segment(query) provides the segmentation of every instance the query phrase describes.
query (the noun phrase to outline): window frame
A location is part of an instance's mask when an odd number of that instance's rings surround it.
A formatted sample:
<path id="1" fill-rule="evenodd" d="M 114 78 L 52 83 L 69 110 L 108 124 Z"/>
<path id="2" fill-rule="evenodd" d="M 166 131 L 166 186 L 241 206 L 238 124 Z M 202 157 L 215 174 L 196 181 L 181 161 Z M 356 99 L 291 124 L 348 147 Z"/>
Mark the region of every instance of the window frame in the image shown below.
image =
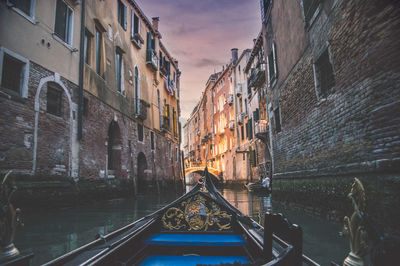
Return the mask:
<path id="1" fill-rule="evenodd" d="M 272 88 L 276 85 L 278 77 L 277 59 L 276 52 L 276 45 L 274 41 L 271 46 L 270 50 L 267 56 L 267 60 L 268 68 L 267 66 L 268 74 L 268 84 L 270 88 Z M 272 65 L 273 73 L 271 73 L 271 72 L 271 67 Z M 272 59 L 272 63 L 271 61 Z"/>
<path id="2" fill-rule="evenodd" d="M 127 6 L 121 1 L 123 0 L 117 0 L 117 20 L 119 25 L 126 31 L 127 29 Z M 120 13 L 120 6 L 122 6 L 123 14 L 121 14 Z M 120 16 L 122 15 L 122 17 Z"/>
<path id="3" fill-rule="evenodd" d="M 138 142 L 143 143 L 144 143 L 144 126 L 142 124 L 138 123 L 137 124 L 137 130 Z M 140 132 L 140 127 L 141 129 L 141 135 Z M 141 136 L 141 140 L 140 138 Z"/>
<path id="4" fill-rule="evenodd" d="M 63 90 L 56 85 L 50 82 L 47 83 L 46 100 L 46 113 L 54 116 L 61 117 L 61 119 L 63 115 L 62 108 Z M 50 91 L 52 90 L 58 94 L 57 97 L 60 99 L 57 99 L 58 106 L 57 104 L 56 108 L 56 112 L 50 111 L 49 110 L 49 91 Z"/>
<path id="5" fill-rule="evenodd" d="M 95 67 L 96 68 L 95 70 L 98 75 L 101 76 L 101 71 L 102 53 L 102 39 L 103 41 L 102 31 L 97 27 L 95 27 Z"/>
<path id="6" fill-rule="evenodd" d="M 92 52 L 92 44 L 93 34 L 87 29 L 85 29 L 84 38 L 84 61 L 87 65 L 91 66 Z M 97 66 L 97 62 L 96 63 L 96 68 Z M 95 59 L 97 60 L 97 58 Z M 97 54 L 96 55 L 97 57 Z"/>
<path id="7" fill-rule="evenodd" d="M 123 56 L 124 52 L 120 49 L 117 46 L 117 48 L 115 51 L 115 60 L 116 66 L 115 64 L 116 76 L 116 88 L 119 93 L 125 96 L 125 92 L 124 75 L 124 69 Z M 118 57 L 119 58 L 119 62 L 118 59 Z"/>
<path id="8" fill-rule="evenodd" d="M 318 5 L 315 9 L 314 13 L 308 18 L 306 15 L 306 13 L 304 7 L 304 1 L 306 0 L 302 0 L 300 1 L 301 7 L 301 11 L 302 11 L 304 27 L 307 29 L 309 29 L 313 24 L 320 12 L 322 8 L 323 1 L 319 0 L 316 1 L 319 1 Z"/>
<path id="9" fill-rule="evenodd" d="M 27 14 L 23 11 L 17 7 L 9 0 L 7 0 L 5 4 L 17 13 L 29 21 L 34 24 L 36 24 L 35 18 L 36 4 L 36 0 L 30 0 L 30 9 L 29 14 Z"/>
<path id="10" fill-rule="evenodd" d="M 8 94 L 22 98 L 27 98 L 28 96 L 28 87 L 29 75 L 30 67 L 29 60 L 26 58 L 2 46 L 0 46 L 0 90 L 5 92 Z M 24 64 L 23 69 L 23 73 L 19 74 L 21 75 L 21 81 L 19 93 L 18 93 L 13 90 L 6 88 L 1 85 L 2 83 L 3 74 L 4 60 L 4 54 L 6 54 L 12 57 L 13 57 Z"/>
<path id="11" fill-rule="evenodd" d="M 336 86 L 335 77 L 335 73 L 334 66 L 332 61 L 332 57 L 329 44 L 328 42 L 320 51 L 320 52 L 315 58 L 314 56 L 313 65 L 314 85 L 317 98 L 317 99 L 319 103 L 323 102 L 331 95 L 335 93 L 335 84 Z M 332 77 L 332 86 L 323 90 L 322 91 L 321 82 L 321 74 L 320 70 L 319 61 L 325 54 L 326 52 L 327 54 L 329 63 Z"/>
<path id="12" fill-rule="evenodd" d="M 66 1 L 62 0 L 56 0 L 54 10 L 54 18 L 53 37 L 55 38 L 64 44 L 69 48 L 72 48 L 73 39 L 74 19 L 74 10 Z M 57 10 L 57 6 L 59 2 L 61 2 L 65 4 L 67 9 L 69 9 L 71 12 L 71 17 L 69 25 L 68 40 L 63 40 L 56 32 L 56 28 Z"/>

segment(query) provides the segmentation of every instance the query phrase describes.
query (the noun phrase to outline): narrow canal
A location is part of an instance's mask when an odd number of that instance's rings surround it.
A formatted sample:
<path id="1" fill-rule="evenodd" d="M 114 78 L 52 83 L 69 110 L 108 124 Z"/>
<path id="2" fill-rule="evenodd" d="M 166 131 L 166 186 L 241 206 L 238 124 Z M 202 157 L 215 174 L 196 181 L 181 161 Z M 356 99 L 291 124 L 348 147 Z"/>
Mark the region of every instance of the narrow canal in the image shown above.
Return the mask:
<path id="1" fill-rule="evenodd" d="M 43 209 L 31 210 L 24 210 L 24 227 L 19 229 L 16 235 L 15 244 L 22 251 L 30 249 L 35 253 L 33 265 L 39 265 L 93 240 L 97 234 L 106 234 L 144 216 L 153 212 L 169 203 L 180 195 L 173 193 L 158 195 L 140 195 L 136 198 L 120 199 L 98 202 L 63 210 L 47 210 Z M 232 204 L 244 213 L 251 216 L 256 221 L 262 224 L 263 214 L 268 210 L 285 214 L 291 222 L 300 224 L 303 229 L 304 253 L 322 265 L 329 265 L 332 260 L 341 263 L 348 252 L 348 240 L 344 237 L 339 237 L 338 233 L 342 227 L 340 223 L 329 222 L 324 219 L 306 214 L 296 209 L 292 209 L 272 200 L 274 196 L 270 197 L 253 195 L 245 190 L 238 190 L 226 189 L 221 192 Z"/>

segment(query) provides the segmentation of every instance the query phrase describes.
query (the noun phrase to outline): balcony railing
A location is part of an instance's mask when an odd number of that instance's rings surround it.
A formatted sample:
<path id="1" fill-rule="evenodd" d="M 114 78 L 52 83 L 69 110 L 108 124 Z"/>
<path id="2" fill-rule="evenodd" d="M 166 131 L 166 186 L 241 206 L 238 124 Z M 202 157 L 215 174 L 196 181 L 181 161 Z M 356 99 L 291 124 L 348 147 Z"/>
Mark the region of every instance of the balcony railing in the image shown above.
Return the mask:
<path id="1" fill-rule="evenodd" d="M 160 72 L 161 72 L 164 77 L 165 75 L 165 77 L 169 75 L 168 71 L 167 66 L 166 64 L 162 64 L 160 68 Z"/>
<path id="2" fill-rule="evenodd" d="M 233 94 L 229 94 L 227 99 L 227 103 L 230 105 L 234 104 L 233 103 L 233 99 L 234 101 L 233 96 Z"/>
<path id="3" fill-rule="evenodd" d="M 147 118 L 147 109 L 149 106 L 149 104 L 145 101 L 141 99 L 136 99 L 135 115 L 137 119 L 144 120 Z"/>
<path id="4" fill-rule="evenodd" d="M 238 96 L 242 95 L 242 89 L 243 91 L 242 87 L 242 84 L 237 84 L 236 88 L 235 89 L 237 97 Z"/>
<path id="5" fill-rule="evenodd" d="M 151 49 L 146 51 L 146 64 L 154 71 L 156 71 L 158 66 L 158 58 L 154 50 Z"/>
<path id="6" fill-rule="evenodd" d="M 237 117 L 237 120 L 238 124 L 243 124 L 244 123 L 244 119 L 245 115 L 242 111 L 242 113 L 239 113 Z"/>
<path id="7" fill-rule="evenodd" d="M 261 87 L 265 81 L 265 64 L 259 64 L 259 66 L 255 68 L 253 68 L 252 67 L 250 76 L 248 79 L 248 88 L 255 87 Z"/>
<path id="8" fill-rule="evenodd" d="M 260 139 L 264 141 L 266 141 L 267 140 L 269 127 L 268 122 L 267 120 L 260 120 L 255 123 L 254 133 L 255 131 L 255 136 Z"/>
<path id="9" fill-rule="evenodd" d="M 144 41 L 140 35 L 139 33 L 135 33 L 134 36 L 131 37 L 131 39 L 132 43 L 134 43 L 138 48 L 142 48 L 141 47 L 144 42 Z"/>
<path id="10" fill-rule="evenodd" d="M 229 124 L 229 128 L 230 130 L 234 130 L 235 126 L 235 121 L 234 120 L 230 120 Z"/>
<path id="11" fill-rule="evenodd" d="M 161 130 L 165 132 L 169 132 L 170 130 L 170 118 L 167 116 L 163 116 L 162 123 L 162 125 Z"/>

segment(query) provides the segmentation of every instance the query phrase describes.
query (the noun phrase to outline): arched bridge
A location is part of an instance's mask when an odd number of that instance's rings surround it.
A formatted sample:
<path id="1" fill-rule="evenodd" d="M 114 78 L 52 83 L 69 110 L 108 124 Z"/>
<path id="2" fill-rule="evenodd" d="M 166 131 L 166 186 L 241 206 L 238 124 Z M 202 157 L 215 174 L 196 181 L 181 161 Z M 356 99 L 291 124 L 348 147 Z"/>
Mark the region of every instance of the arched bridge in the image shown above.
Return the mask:
<path id="1" fill-rule="evenodd" d="M 203 174 L 205 167 L 206 166 L 191 166 L 193 167 L 185 168 L 185 176 L 190 173 L 194 173 L 194 172 L 198 173 Z M 221 171 L 218 169 L 210 167 L 208 167 L 208 172 L 217 177 L 220 175 Z"/>

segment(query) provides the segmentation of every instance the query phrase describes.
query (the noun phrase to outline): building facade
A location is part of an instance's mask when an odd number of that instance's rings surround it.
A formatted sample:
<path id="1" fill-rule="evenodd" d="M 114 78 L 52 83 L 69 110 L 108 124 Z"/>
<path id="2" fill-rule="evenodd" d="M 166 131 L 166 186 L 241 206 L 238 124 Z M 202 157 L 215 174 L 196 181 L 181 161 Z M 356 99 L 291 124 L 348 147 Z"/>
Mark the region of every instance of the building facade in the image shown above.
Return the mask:
<path id="1" fill-rule="evenodd" d="M 398 51 L 400 44 L 398 24 L 400 20 L 399 5 L 397 1 L 387 1 L 380 3 L 376 1 L 293 1 L 287 2 L 263 0 L 261 4 L 265 58 L 267 63 L 266 72 L 268 82 L 267 95 L 267 109 L 270 114 L 270 124 L 273 166 L 273 184 L 274 196 L 312 206 L 329 213 L 340 211 L 341 215 L 352 207 L 344 205 L 352 178 L 359 177 L 369 193 L 368 210 L 377 224 L 383 224 L 394 229 L 400 213 L 387 208 L 399 204 L 400 198 L 394 191 L 399 191 L 399 164 L 400 152 L 398 115 L 400 106 L 399 82 L 400 74 Z"/>
<path id="2" fill-rule="evenodd" d="M 68 1 L 56 0 L 48 2 L 32 1 L 4 1 L 0 3 L 0 39 L 1 105 L 3 109 L 0 126 L 4 136 L 1 142 L 2 159 L 0 165 L 3 172 L 12 169 L 16 173 L 30 176 L 71 177 L 77 180 L 82 179 L 133 180 L 136 184 L 172 182 L 180 180 L 179 123 L 179 81 L 180 73 L 177 60 L 172 57 L 161 41 L 161 34 L 158 30 L 159 18 L 149 21 L 135 1 L 116 0 L 112 1 Z"/>

